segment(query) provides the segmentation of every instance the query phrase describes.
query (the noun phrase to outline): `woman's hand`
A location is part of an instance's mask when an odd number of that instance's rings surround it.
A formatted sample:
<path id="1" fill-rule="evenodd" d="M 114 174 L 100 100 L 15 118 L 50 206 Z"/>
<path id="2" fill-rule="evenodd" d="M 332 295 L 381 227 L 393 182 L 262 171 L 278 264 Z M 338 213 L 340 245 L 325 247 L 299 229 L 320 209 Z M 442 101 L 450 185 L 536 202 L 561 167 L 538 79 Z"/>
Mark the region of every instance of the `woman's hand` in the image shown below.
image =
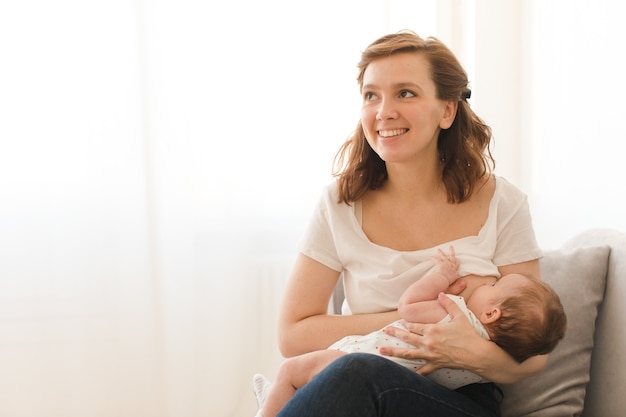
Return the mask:
<path id="1" fill-rule="evenodd" d="M 479 336 L 466 317 L 456 304 L 442 293 L 437 299 L 451 317 L 451 322 L 438 324 L 404 323 L 409 331 L 405 331 L 393 326 L 385 327 L 385 332 L 416 347 L 413 348 L 380 347 L 380 354 L 410 359 L 423 359 L 427 362 L 419 370 L 419 374 L 427 374 L 442 367 L 471 369 L 475 367 L 477 361 L 473 352 L 473 346 L 486 341 Z"/>
<path id="2" fill-rule="evenodd" d="M 438 297 L 438 301 L 451 317 L 451 322 L 434 324 L 404 323 L 409 330 L 408 332 L 392 326 L 385 328 L 385 332 L 402 340 L 414 346 L 414 348 L 402 348 L 380 347 L 380 353 L 384 355 L 412 359 L 423 359 L 427 363 L 417 371 L 424 375 L 441 368 L 455 368 L 466 369 L 496 383 L 512 383 L 537 373 L 543 369 L 547 361 L 547 355 L 543 355 L 532 357 L 520 364 L 516 361 L 496 344 L 480 337 L 471 325 L 466 317 L 455 303 L 442 293 Z"/>

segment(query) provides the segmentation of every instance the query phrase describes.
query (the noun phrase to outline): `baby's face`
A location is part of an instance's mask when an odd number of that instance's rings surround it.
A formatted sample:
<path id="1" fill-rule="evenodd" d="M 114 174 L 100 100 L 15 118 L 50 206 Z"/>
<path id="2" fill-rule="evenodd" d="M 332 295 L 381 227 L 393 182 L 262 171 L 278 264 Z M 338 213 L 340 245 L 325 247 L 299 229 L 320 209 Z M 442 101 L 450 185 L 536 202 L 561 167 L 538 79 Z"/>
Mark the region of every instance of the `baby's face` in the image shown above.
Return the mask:
<path id="1" fill-rule="evenodd" d="M 466 302 L 469 309 L 477 315 L 484 310 L 496 305 L 502 299 L 518 293 L 521 288 L 529 284 L 529 279 L 523 275 L 515 274 L 509 274 L 502 277 L 492 284 L 488 283 L 477 288 Z"/>

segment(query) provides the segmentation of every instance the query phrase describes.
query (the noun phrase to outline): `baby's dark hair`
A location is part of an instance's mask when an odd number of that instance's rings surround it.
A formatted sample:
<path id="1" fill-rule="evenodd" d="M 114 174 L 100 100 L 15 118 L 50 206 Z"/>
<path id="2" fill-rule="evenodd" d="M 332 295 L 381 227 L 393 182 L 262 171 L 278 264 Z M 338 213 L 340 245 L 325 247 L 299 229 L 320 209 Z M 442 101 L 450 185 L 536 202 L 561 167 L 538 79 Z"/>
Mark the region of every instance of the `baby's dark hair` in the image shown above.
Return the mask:
<path id="1" fill-rule="evenodd" d="M 565 334 L 567 323 L 566 315 L 559 296 L 549 285 L 542 281 L 529 278 L 529 283 L 522 288 L 516 295 L 503 300 L 500 304 L 502 314 L 500 318 L 494 322 L 486 325 L 492 340 L 510 354 L 514 359 L 520 363 L 533 356 L 551 353 Z"/>

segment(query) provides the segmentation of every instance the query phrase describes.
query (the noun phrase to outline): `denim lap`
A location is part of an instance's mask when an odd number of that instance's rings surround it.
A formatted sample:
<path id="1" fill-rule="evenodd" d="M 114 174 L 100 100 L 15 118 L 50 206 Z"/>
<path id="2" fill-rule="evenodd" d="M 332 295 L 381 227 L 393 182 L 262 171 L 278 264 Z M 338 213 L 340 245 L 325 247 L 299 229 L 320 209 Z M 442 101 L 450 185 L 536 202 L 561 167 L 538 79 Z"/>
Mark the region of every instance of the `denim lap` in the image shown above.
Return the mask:
<path id="1" fill-rule="evenodd" d="M 385 358 L 373 354 L 352 353 L 344 356 L 336 360 L 295 394 L 280 412 L 277 417 L 499 417 L 499 392 L 494 384 L 489 383 L 468 385 L 455 391 L 450 390 Z"/>

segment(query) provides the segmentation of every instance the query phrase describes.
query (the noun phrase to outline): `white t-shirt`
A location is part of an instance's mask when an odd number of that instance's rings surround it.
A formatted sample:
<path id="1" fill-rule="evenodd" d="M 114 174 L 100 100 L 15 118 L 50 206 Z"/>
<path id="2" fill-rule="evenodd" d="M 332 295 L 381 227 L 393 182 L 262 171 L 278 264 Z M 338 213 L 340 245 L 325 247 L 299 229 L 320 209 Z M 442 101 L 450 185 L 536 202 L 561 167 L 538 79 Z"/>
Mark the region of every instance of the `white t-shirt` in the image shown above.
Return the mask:
<path id="1" fill-rule="evenodd" d="M 343 274 L 345 297 L 342 314 L 356 314 L 380 312 L 396 309 L 399 298 L 407 287 L 425 275 L 434 265 L 431 257 L 436 255 L 437 247 L 447 251 L 450 245 L 454 245 L 456 256 L 460 263 L 459 276 L 471 274 L 499 277 L 498 266 L 530 261 L 541 257 L 541 251 L 537 244 L 533 228 L 526 195 L 502 177 L 496 177 L 495 191 L 490 203 L 487 221 L 476 236 L 468 236 L 427 249 L 415 251 L 399 251 L 372 243 L 364 233 L 356 213 L 358 204 L 338 203 L 337 187 L 335 181 L 325 187 L 300 244 L 300 251 L 305 255 Z"/>

